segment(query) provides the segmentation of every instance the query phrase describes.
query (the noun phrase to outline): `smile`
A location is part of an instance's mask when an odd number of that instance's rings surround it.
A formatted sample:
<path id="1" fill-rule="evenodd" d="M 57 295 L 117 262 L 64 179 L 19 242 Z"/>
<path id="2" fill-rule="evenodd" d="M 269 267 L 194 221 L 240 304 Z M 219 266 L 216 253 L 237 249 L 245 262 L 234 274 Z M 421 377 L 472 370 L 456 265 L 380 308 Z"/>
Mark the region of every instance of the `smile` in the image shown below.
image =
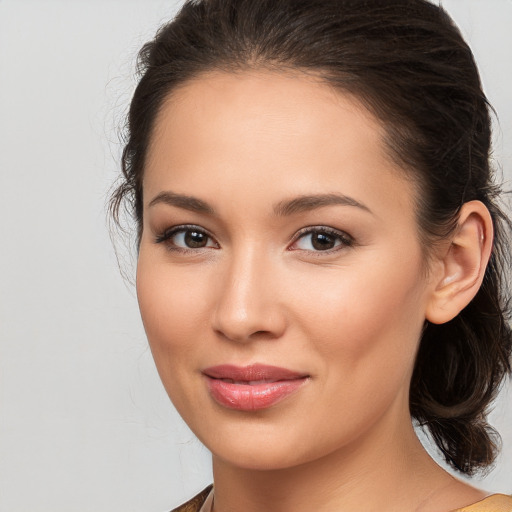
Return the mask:
<path id="1" fill-rule="evenodd" d="M 216 366 L 203 370 L 211 397 L 220 405 L 232 409 L 247 411 L 261 410 L 277 404 L 297 391 L 309 380 L 309 376 L 279 367 L 258 364 L 245 367 L 239 367 L 231 365 Z"/>

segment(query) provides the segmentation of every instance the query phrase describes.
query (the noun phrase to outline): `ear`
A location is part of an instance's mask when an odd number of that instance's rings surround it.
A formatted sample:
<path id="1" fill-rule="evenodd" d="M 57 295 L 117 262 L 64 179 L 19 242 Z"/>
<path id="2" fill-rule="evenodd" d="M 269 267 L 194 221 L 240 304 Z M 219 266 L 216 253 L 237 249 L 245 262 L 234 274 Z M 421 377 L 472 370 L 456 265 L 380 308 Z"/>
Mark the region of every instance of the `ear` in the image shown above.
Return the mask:
<path id="1" fill-rule="evenodd" d="M 426 318 L 430 323 L 439 324 L 447 322 L 455 317 L 474 298 L 482 283 L 486 267 L 490 257 L 493 239 L 493 223 L 489 212 L 485 205 L 479 201 L 471 201 L 464 204 L 460 211 L 457 226 L 453 236 L 444 247 L 439 257 L 433 277 L 433 289 L 427 305 Z"/>

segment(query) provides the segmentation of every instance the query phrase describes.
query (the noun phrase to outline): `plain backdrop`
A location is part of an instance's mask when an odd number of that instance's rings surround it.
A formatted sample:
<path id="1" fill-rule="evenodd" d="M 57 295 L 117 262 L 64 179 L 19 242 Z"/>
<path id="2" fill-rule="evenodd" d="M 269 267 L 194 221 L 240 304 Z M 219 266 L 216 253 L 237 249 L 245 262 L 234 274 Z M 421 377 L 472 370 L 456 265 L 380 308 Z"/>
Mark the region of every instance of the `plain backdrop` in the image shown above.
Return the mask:
<path id="1" fill-rule="evenodd" d="M 98 512 L 165 511 L 185 500 L 211 481 L 208 452 L 191 434 L 171 406 L 156 375 L 138 313 L 134 288 L 120 276 L 106 224 L 105 201 L 117 173 L 121 148 L 118 136 L 134 84 L 135 53 L 162 22 L 173 16 L 180 2 L 153 0 L 0 0 L 0 510 L 5 512 L 50 511 Z M 501 118 L 495 129 L 495 155 L 511 188 L 512 166 L 512 0 L 447 0 L 443 2 L 470 42 L 479 63 L 486 92 Z M 508 386 L 501 394 L 491 419 L 502 433 L 504 450 L 494 472 L 478 484 L 492 491 L 512 492 L 512 394 Z M 127 253 L 120 252 L 127 274 L 133 272 Z"/>

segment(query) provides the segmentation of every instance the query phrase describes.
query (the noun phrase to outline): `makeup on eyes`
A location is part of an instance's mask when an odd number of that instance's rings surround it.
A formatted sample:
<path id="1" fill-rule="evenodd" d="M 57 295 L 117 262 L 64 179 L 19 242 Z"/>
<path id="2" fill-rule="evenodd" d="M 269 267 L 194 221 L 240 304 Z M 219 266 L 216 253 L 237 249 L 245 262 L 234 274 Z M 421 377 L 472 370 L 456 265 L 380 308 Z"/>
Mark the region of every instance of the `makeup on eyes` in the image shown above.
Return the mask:
<path id="1" fill-rule="evenodd" d="M 354 240 L 351 236 L 344 232 L 327 226 L 309 226 L 301 229 L 292 238 L 292 242 L 287 249 L 291 251 L 307 251 L 311 252 L 331 254 L 354 245 Z M 211 234 L 202 227 L 194 225 L 179 225 L 166 229 L 155 237 L 155 243 L 159 244 L 162 243 L 166 245 L 169 250 L 181 252 L 191 252 L 204 249 L 220 249 L 220 245 L 216 242 Z"/>
<path id="2" fill-rule="evenodd" d="M 207 247 L 208 239 L 213 240 L 213 237 L 202 227 L 194 225 L 178 225 L 166 229 L 155 237 L 155 243 L 162 243 L 167 242 L 178 235 L 183 235 L 183 244 L 189 244 L 189 249 L 197 249 Z M 214 243 L 213 248 L 219 248 L 218 244 Z M 200 245 L 202 242 L 206 242 L 204 246 Z"/>

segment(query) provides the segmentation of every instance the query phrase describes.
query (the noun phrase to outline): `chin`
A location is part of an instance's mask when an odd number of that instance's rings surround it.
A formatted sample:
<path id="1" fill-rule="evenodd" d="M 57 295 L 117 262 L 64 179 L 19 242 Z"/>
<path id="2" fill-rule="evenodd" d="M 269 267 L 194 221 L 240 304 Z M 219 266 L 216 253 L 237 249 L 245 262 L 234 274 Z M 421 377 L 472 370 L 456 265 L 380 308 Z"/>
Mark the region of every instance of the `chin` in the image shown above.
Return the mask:
<path id="1" fill-rule="evenodd" d="M 261 471 L 275 471 L 293 468 L 323 458 L 336 448 L 328 444 L 307 443 L 303 440 L 318 437 L 308 432 L 300 431 L 296 428 L 288 426 L 282 429 L 268 425 L 269 428 L 252 428 L 247 425 L 245 427 L 239 426 L 236 432 L 218 428 L 218 437 L 213 438 L 208 435 L 201 440 L 212 453 L 214 457 L 233 467 L 241 469 Z"/>
<path id="2" fill-rule="evenodd" d="M 260 447 L 262 446 L 256 446 L 251 449 L 241 446 L 237 449 L 237 445 L 231 445 L 225 449 L 220 449 L 212 452 L 213 456 L 232 466 L 242 469 L 258 471 L 275 471 L 288 469 L 310 461 L 304 459 L 298 454 L 288 447 L 281 449 L 276 449 L 272 446 Z"/>

